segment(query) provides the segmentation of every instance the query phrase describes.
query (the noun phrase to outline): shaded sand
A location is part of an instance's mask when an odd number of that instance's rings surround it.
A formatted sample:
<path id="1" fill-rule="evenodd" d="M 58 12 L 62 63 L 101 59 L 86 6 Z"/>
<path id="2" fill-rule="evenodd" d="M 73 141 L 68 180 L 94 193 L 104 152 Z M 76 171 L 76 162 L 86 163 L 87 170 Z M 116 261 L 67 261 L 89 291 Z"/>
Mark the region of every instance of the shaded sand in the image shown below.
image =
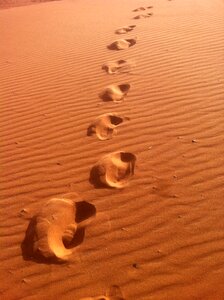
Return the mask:
<path id="1" fill-rule="evenodd" d="M 129 300 L 199 300 L 224 300 L 223 278 L 224 270 L 224 213 L 223 204 L 224 186 L 224 108 L 223 53 L 224 3 L 220 0 L 152 0 L 148 1 L 132 0 L 85 0 L 62 0 L 4 10 L 0 11 L 1 54 L 0 59 L 1 143 L 1 154 L 0 250 L 0 298 L 4 300 L 78 299 L 106 295 L 111 286 L 116 286 L 121 290 L 123 298 Z M 65 198 L 65 194 L 77 192 L 83 200 L 93 205 L 97 212 L 90 225 L 76 242 L 68 262 L 63 264 L 49 263 L 28 258 L 23 255 L 22 245 L 30 222 L 52 198 Z M 137 158 L 134 175 L 125 189 L 95 188 L 89 181 L 91 168 L 104 156 L 121 150 L 135 154 Z M 118 134 L 111 139 L 103 141 L 86 135 L 87 128 L 96 117 L 115 111 L 120 116 L 129 116 L 131 121 L 120 125 Z M 98 96 L 105 86 L 129 82 L 131 88 L 125 100 L 118 103 L 100 101 Z M 137 25 L 134 30 L 119 37 L 125 38 L 137 38 L 137 42 L 133 47 L 120 51 L 111 51 L 106 47 L 118 38 L 114 31 L 126 24 Z M 100 69 L 106 61 L 136 60 L 135 74 L 123 73 L 110 76 Z M 153 18 L 133 21 L 134 8 L 153 6 Z"/>

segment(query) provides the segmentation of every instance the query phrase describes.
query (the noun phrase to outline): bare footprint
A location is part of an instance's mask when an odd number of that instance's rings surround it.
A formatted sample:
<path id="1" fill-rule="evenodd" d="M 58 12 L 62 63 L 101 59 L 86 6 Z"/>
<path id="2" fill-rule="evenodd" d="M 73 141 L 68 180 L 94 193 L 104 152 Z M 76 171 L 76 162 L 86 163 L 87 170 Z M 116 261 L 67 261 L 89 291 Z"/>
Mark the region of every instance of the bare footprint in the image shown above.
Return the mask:
<path id="1" fill-rule="evenodd" d="M 120 60 L 113 62 L 109 62 L 103 65 L 102 68 L 104 70 L 109 74 L 125 73 L 129 73 L 134 65 L 134 63 L 130 61 L 124 60 Z"/>
<path id="2" fill-rule="evenodd" d="M 145 14 L 141 14 L 134 17 L 133 19 L 142 19 L 151 17 L 153 14 L 154 13 L 149 13 Z"/>
<path id="3" fill-rule="evenodd" d="M 144 11 L 148 9 L 152 9 L 153 7 L 154 6 L 149 6 L 147 7 L 140 7 L 133 10 L 133 12 Z"/>
<path id="4" fill-rule="evenodd" d="M 115 188 L 123 188 L 128 185 L 129 182 L 134 173 L 134 169 L 136 160 L 136 156 L 132 153 L 120 151 L 121 152 L 114 152 L 106 155 L 100 159 L 92 169 L 90 175 L 90 182 L 96 187 L 101 187 L 106 185 L 107 186 Z"/>
<path id="5" fill-rule="evenodd" d="M 126 26 L 119 28 L 116 30 L 115 31 L 116 34 L 124 34 L 133 30 L 136 26 L 137 25 L 129 25 L 131 26 Z"/>
<path id="6" fill-rule="evenodd" d="M 87 131 L 87 135 L 92 136 L 90 135 L 96 134 L 97 137 L 101 140 L 107 140 L 112 138 L 114 134 L 116 134 L 117 133 L 116 128 L 118 126 L 126 120 L 129 120 L 129 118 L 125 117 L 118 116 L 117 114 L 112 113 L 108 113 L 106 114 L 100 115 L 89 127 Z"/>
<path id="7" fill-rule="evenodd" d="M 130 84 L 126 84 L 128 83 L 125 84 L 115 85 L 110 85 L 105 88 L 99 95 L 99 96 L 102 100 L 106 102 L 109 101 L 117 102 L 121 102 L 127 94 L 130 88 Z"/>
<path id="8" fill-rule="evenodd" d="M 91 216 L 95 215 L 96 211 L 94 206 L 84 201 L 76 202 L 70 199 L 60 198 L 53 198 L 46 203 L 39 212 L 32 220 L 27 230 L 25 239 L 22 245 L 23 253 L 35 258 L 42 259 L 62 261 L 66 261 L 72 253 L 73 251 L 72 247 L 76 244 L 75 237 L 80 238 L 84 233 L 83 229 L 90 221 L 85 220 Z"/>
<path id="9" fill-rule="evenodd" d="M 123 50 L 127 49 L 132 46 L 136 44 L 136 39 L 119 39 L 115 41 L 107 47 L 108 49 L 113 50 Z"/>
<path id="10" fill-rule="evenodd" d="M 124 296 L 123 295 L 119 286 L 115 285 L 111 287 L 110 288 L 107 292 L 106 295 L 98 296 L 94 297 L 90 297 L 79 299 L 82 300 L 125 300 Z"/>

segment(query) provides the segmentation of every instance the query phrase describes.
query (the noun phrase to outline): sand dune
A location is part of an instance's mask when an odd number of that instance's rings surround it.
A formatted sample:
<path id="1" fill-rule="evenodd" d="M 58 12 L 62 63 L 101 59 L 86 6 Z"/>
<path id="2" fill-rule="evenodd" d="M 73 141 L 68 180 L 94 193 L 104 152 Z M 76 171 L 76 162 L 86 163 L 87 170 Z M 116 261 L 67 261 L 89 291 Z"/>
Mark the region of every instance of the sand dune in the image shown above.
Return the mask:
<path id="1" fill-rule="evenodd" d="M 0 298 L 4 300 L 87 299 L 165 300 L 182 299 L 223 300 L 224 221 L 223 199 L 224 165 L 224 103 L 223 52 L 224 4 L 222 0 L 149 0 L 64 0 L 0 10 L 0 34 L 2 42 L 0 46 L 1 156 L 0 246 L 1 273 Z M 46 219 L 50 218 L 46 206 L 51 199 L 72 199 L 76 192 L 85 203 L 83 214 L 76 220 L 71 211 L 79 209 L 69 204 L 55 211 L 60 215 L 66 210 L 67 219 L 60 218 L 62 225 L 49 221 L 54 227 L 53 241 L 47 239 L 49 231 L 43 230 L 45 248 L 50 255 L 69 258 L 65 263 L 60 263 L 31 255 L 30 251 L 38 240 L 27 239 L 27 228 L 33 228 L 33 232 L 43 232 L 31 221 L 47 212 Z M 117 135 L 103 141 L 87 135 L 87 128 L 100 116 L 115 112 L 118 117 L 129 116 L 130 122 L 120 122 Z M 109 173 L 109 183 L 120 182 L 129 183 L 122 188 L 96 187 L 90 180 L 91 168 L 109 154 L 109 165 L 105 170 Z M 108 86 L 117 91 L 120 83 L 132 86 L 126 96 L 119 92 L 125 101 L 102 101 L 98 96 Z M 121 61 L 137 61 L 133 72 L 118 72 L 109 76 L 102 68 L 102 64 Z M 120 51 L 112 51 L 106 47 L 121 37 L 123 41 L 134 39 L 136 44 Z M 112 153 L 132 153 L 137 158 L 132 175 L 133 161 L 123 165 Z M 118 35 L 114 31 L 127 25 L 136 25 L 135 29 Z M 154 17 L 132 20 L 136 15 L 152 13 Z M 149 6 L 153 9 L 132 12 L 137 8 Z M 93 218 L 87 206 L 97 211 Z M 75 232 L 80 222 L 79 236 Z M 63 256 L 68 249 L 70 256 Z"/>

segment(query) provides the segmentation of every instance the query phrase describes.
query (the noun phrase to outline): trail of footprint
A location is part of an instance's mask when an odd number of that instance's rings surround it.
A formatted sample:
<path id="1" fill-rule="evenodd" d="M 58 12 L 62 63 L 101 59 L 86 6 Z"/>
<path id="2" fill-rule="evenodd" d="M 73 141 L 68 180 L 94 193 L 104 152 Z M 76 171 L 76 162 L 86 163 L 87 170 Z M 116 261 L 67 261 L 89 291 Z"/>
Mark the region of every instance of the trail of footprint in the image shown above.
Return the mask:
<path id="1" fill-rule="evenodd" d="M 134 63 L 130 61 L 124 60 L 120 59 L 122 60 L 120 60 L 113 62 L 114 61 L 106 63 L 102 66 L 102 69 L 106 71 L 109 74 L 125 73 L 129 73 L 134 65 Z"/>
<path id="2" fill-rule="evenodd" d="M 149 6 L 147 7 L 140 7 L 133 10 L 133 12 L 144 11 L 148 9 L 152 9 L 153 7 L 154 6 Z"/>
<path id="3" fill-rule="evenodd" d="M 116 34 L 124 34 L 133 30 L 136 26 L 137 25 L 129 25 L 131 26 L 126 26 L 119 28 L 116 30 L 115 31 Z"/>
<path id="4" fill-rule="evenodd" d="M 76 202 L 70 199 L 60 198 L 53 198 L 46 203 L 35 217 L 31 221 L 27 230 L 25 238 L 22 245 L 23 254 L 24 258 L 34 258 L 38 260 L 57 261 L 66 261 L 73 252 L 72 248 L 83 241 L 84 235 L 84 228 L 90 221 L 88 218 L 96 214 L 96 210 L 93 205 L 84 201 Z"/>
<path id="5" fill-rule="evenodd" d="M 133 19 L 142 19 L 151 17 L 153 14 L 154 13 L 149 13 L 145 14 L 141 14 L 134 17 Z"/>
<path id="6" fill-rule="evenodd" d="M 127 49 L 132 46 L 136 44 L 136 39 L 119 39 L 115 41 L 106 47 L 109 49 L 112 50 L 122 50 Z"/>
<path id="7" fill-rule="evenodd" d="M 99 95 L 99 96 L 102 100 L 106 102 L 109 101 L 117 102 L 121 102 L 127 94 L 130 88 L 130 84 L 129 84 L 125 83 L 127 84 L 113 85 L 115 84 L 107 86 Z"/>
<path id="8" fill-rule="evenodd" d="M 136 156 L 132 153 L 120 151 L 121 152 L 114 152 L 106 155 L 101 158 L 92 169 L 90 173 L 90 182 L 96 187 L 108 186 L 115 188 L 123 188 L 128 185 L 131 178 L 134 174 L 134 169 L 136 160 Z"/>
<path id="9" fill-rule="evenodd" d="M 113 135 L 117 133 L 116 128 L 118 126 L 126 120 L 129 120 L 129 118 L 125 117 L 118 116 L 117 114 L 111 113 L 105 113 L 107 114 L 100 115 L 89 127 L 87 131 L 87 135 L 90 136 L 94 134 L 99 138 L 97 139 L 104 140 L 110 139 L 114 136 Z"/>
<path id="10" fill-rule="evenodd" d="M 94 297 L 90 297 L 79 299 L 82 300 L 125 300 L 124 296 L 123 295 L 119 286 L 115 285 L 111 287 L 110 288 L 107 292 L 106 295 L 98 296 Z"/>

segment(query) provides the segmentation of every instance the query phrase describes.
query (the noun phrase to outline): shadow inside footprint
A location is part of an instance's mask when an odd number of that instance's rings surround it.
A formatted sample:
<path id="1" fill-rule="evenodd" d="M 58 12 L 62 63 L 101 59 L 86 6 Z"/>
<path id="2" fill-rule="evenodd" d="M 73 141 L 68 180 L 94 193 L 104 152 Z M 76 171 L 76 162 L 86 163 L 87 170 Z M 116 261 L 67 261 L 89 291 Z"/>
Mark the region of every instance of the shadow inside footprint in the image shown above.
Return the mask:
<path id="1" fill-rule="evenodd" d="M 133 12 L 144 11 L 148 9 L 152 9 L 153 7 L 154 6 L 149 6 L 147 7 L 140 7 L 133 10 Z"/>
<path id="2" fill-rule="evenodd" d="M 131 47 L 136 44 L 136 39 L 121 39 L 114 41 L 114 42 L 106 47 L 110 50 L 118 50 L 116 51 L 120 50 L 129 49 L 127 48 Z"/>
<path id="3" fill-rule="evenodd" d="M 81 300 L 125 300 L 125 299 L 122 292 L 120 287 L 117 285 L 113 285 L 106 291 L 106 295 L 97 296 L 93 297 L 89 297 L 80 299 Z"/>
<path id="4" fill-rule="evenodd" d="M 129 25 L 131 26 L 126 26 L 119 28 L 116 30 L 115 31 L 116 34 L 124 34 L 133 30 L 136 26 L 137 25 Z"/>
<path id="5" fill-rule="evenodd" d="M 102 65 L 102 69 L 106 71 L 109 74 L 125 73 L 129 73 L 134 65 L 133 61 L 125 60 L 121 59 L 117 61 L 112 61 L 104 64 Z"/>
<path id="6" fill-rule="evenodd" d="M 154 13 L 148 13 L 146 14 L 141 14 L 134 17 L 132 18 L 135 19 L 142 19 L 151 17 L 153 14 Z"/>
<path id="7" fill-rule="evenodd" d="M 131 153 L 122 151 L 118 152 L 111 153 L 102 157 L 92 168 L 90 172 L 90 176 L 89 180 L 92 185 L 96 188 L 110 187 L 111 188 L 122 188 L 128 185 L 130 178 L 134 175 L 134 171 L 136 159 L 135 155 Z"/>
<path id="8" fill-rule="evenodd" d="M 130 88 L 130 84 L 126 83 L 125 84 L 115 85 L 111 85 L 105 88 L 99 95 L 100 98 L 105 102 L 111 101 L 118 102 L 119 102 L 124 99 L 124 98 L 127 94 Z"/>
<path id="9" fill-rule="evenodd" d="M 25 237 L 21 245 L 22 253 L 24 260 L 32 260 L 40 263 L 55 264 L 67 261 L 67 256 L 71 254 L 73 248 L 79 245 L 83 242 L 85 234 L 85 226 L 89 224 L 91 217 L 95 216 L 96 212 L 95 206 L 85 201 L 75 202 L 68 202 L 70 207 L 74 205 L 73 209 L 63 216 L 63 209 L 62 210 L 62 214 L 57 214 L 57 208 L 63 208 L 62 206 L 55 207 L 54 200 L 56 204 L 62 199 L 52 199 L 46 203 L 46 204 L 38 214 L 32 218 L 26 231 Z M 68 217 L 74 212 L 72 223 Z"/>
<path id="10" fill-rule="evenodd" d="M 99 140 L 106 140 L 111 139 L 116 131 L 116 127 L 122 123 L 123 123 L 124 120 L 129 120 L 129 118 L 125 117 L 123 118 L 113 113 L 108 113 L 101 115 L 97 118 L 95 120 L 88 128 L 87 131 L 87 135 L 90 136 L 96 134 Z"/>

